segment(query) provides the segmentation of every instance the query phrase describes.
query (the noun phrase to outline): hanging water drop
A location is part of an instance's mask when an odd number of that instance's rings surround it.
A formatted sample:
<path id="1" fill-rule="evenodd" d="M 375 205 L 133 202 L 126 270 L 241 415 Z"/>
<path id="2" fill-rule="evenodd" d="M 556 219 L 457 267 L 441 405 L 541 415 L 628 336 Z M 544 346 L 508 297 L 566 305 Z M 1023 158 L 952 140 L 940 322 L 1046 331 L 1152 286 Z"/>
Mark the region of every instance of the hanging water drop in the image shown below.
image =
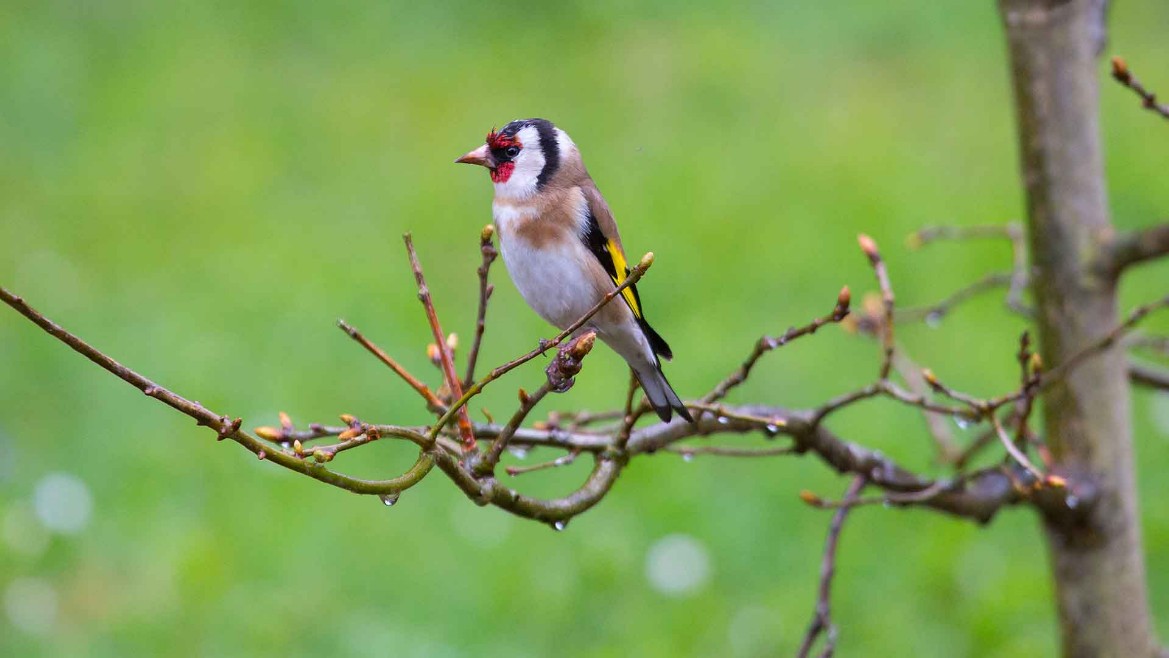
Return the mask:
<path id="1" fill-rule="evenodd" d="M 1065 500 L 1066 504 L 1069 509 L 1076 509 L 1079 504 L 1079 500 L 1077 496 L 1073 495 L 1068 495 Z"/>
<path id="2" fill-rule="evenodd" d="M 563 520 L 556 520 L 552 525 L 553 529 L 558 532 L 564 531 L 567 525 L 567 521 Z"/>
<path id="3" fill-rule="evenodd" d="M 529 450 L 526 446 L 511 446 L 507 449 L 512 455 L 518 459 L 524 459 L 527 457 Z"/>
<path id="4" fill-rule="evenodd" d="M 937 311 L 930 311 L 924 318 L 926 325 L 931 328 L 936 328 L 940 327 L 942 320 L 942 314 Z"/>
<path id="5" fill-rule="evenodd" d="M 684 462 L 692 462 L 695 456 L 693 452 L 687 452 L 682 452 L 682 458 Z"/>
<path id="6" fill-rule="evenodd" d="M 379 497 L 382 502 L 386 507 L 390 507 L 396 504 L 400 497 L 400 493 L 391 493 L 389 494 L 380 494 Z"/>
<path id="7" fill-rule="evenodd" d="M 969 428 L 972 422 L 966 417 L 961 415 L 957 415 L 953 417 L 955 425 L 961 430 L 965 430 Z"/>
<path id="8" fill-rule="evenodd" d="M 772 424 L 768 424 L 765 429 L 769 435 L 773 435 L 778 434 L 779 430 L 778 425 Z"/>
<path id="9" fill-rule="evenodd" d="M 728 418 L 724 416 L 720 416 L 717 422 L 720 424 L 725 425 L 729 423 L 729 419 Z"/>

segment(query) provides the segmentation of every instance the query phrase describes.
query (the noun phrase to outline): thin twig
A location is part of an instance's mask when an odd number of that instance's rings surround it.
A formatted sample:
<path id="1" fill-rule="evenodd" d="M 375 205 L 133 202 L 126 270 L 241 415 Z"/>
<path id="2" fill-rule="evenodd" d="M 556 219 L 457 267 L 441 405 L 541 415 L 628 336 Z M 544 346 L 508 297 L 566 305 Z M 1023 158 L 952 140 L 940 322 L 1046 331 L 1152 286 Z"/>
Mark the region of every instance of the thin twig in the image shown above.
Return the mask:
<path id="1" fill-rule="evenodd" d="M 931 500 L 947 490 L 955 488 L 957 483 L 953 481 L 938 480 L 918 491 L 906 492 L 887 492 L 878 496 L 862 497 L 837 501 L 826 500 L 807 490 L 800 492 L 800 498 L 808 505 L 821 509 L 839 509 L 843 507 L 856 507 L 868 505 L 877 505 L 890 506 L 919 504 Z"/>
<path id="2" fill-rule="evenodd" d="M 492 473 L 508 443 L 533 409 L 552 389 L 552 382 L 546 381 L 530 395 L 520 388 L 520 405 L 512 417 L 492 443 L 482 462 L 482 473 L 487 474 Z"/>
<path id="3" fill-rule="evenodd" d="M 922 409 L 922 416 L 937 449 L 939 460 L 945 463 L 950 463 L 956 458 L 960 450 L 954 438 L 950 423 L 940 415 Z M 901 349 L 895 354 L 894 363 L 894 368 L 913 394 L 924 398 L 929 389 L 921 368 Z"/>
<path id="4" fill-rule="evenodd" d="M 752 352 L 738 369 L 714 387 L 714 389 L 699 401 L 703 404 L 709 404 L 723 399 L 730 390 L 744 382 L 757 362 L 763 355 L 800 337 L 814 334 L 818 329 L 827 324 L 840 322 L 849 315 L 851 296 L 849 289 L 846 285 L 839 293 L 833 310 L 825 316 L 817 318 L 807 325 L 789 328 L 784 334 L 778 337 L 764 336 L 758 340 Z"/>
<path id="5" fill-rule="evenodd" d="M 512 466 L 506 467 L 505 472 L 510 476 L 516 476 L 536 471 L 565 466 L 574 463 L 576 459 L 581 453 L 581 451 L 570 451 L 564 455 L 549 461 L 527 466 Z"/>
<path id="6" fill-rule="evenodd" d="M 1155 113 L 1169 120 L 1169 105 L 1158 103 L 1156 94 L 1143 86 L 1133 75 L 1124 59 L 1118 56 L 1114 56 L 1111 61 L 1112 65 L 1112 76 L 1117 82 L 1130 89 L 1139 96 L 1142 102 L 1142 107 Z"/>
<path id="7" fill-rule="evenodd" d="M 1169 357 L 1169 336 L 1138 333 L 1134 333 L 1125 342 L 1125 346 L 1150 352 L 1163 357 Z"/>
<path id="8" fill-rule="evenodd" d="M 1011 223 L 968 226 L 935 226 L 923 228 L 911 234 L 908 239 L 908 244 L 911 249 L 917 249 L 938 241 L 964 241 L 974 239 L 1008 239 L 1012 250 L 1012 267 L 1008 282 L 1009 288 L 1005 302 L 1007 307 L 1017 313 L 1026 317 L 1033 317 L 1034 311 L 1023 300 L 1030 278 L 1027 248 L 1023 227 L 1017 221 Z M 984 276 L 983 282 L 992 279 L 997 280 L 998 274 Z M 984 283 L 987 287 L 992 284 Z"/>
<path id="9" fill-rule="evenodd" d="M 752 424 L 763 430 L 770 436 L 775 435 L 779 430 L 787 425 L 787 419 L 779 416 L 761 416 L 746 414 L 720 404 L 715 405 L 695 403 L 688 403 L 687 408 L 709 414 L 722 423 L 734 421 Z"/>
<path id="10" fill-rule="evenodd" d="M 976 281 L 959 289 L 947 297 L 929 306 L 915 307 L 899 310 L 896 315 L 897 321 L 923 321 L 932 325 L 939 322 L 957 306 L 987 291 L 1011 285 L 1014 273 L 1008 272 L 989 273 Z"/>
<path id="11" fill-rule="evenodd" d="M 437 397 L 429 387 L 410 373 L 383 350 L 369 340 L 358 330 L 344 320 L 338 320 L 338 327 L 396 373 L 402 379 L 424 398 L 430 411 L 440 413 L 446 409 L 446 405 Z"/>
<path id="12" fill-rule="evenodd" d="M 886 266 L 873 239 L 867 235 L 861 233 L 858 237 L 858 242 L 862 250 L 868 258 L 876 276 L 881 293 L 884 310 L 884 316 L 881 333 L 884 355 L 880 369 L 879 379 L 883 381 L 888 379 L 891 371 L 895 348 L 894 331 L 894 322 L 895 300 L 894 295 Z"/>
<path id="13" fill-rule="evenodd" d="M 1005 430 L 997 415 L 991 414 L 990 419 L 998 437 L 1006 450 L 1015 461 L 1039 481 L 1045 481 L 1045 476 L 1025 455 L 1015 444 Z"/>
<path id="14" fill-rule="evenodd" d="M 562 420 L 567 421 L 567 427 L 571 429 L 576 429 L 586 427 L 593 424 L 607 421 L 620 420 L 626 415 L 623 409 L 610 410 L 595 412 L 584 411 L 576 412 L 556 412 L 550 415 L 550 423 L 555 416 L 557 424 Z"/>
<path id="15" fill-rule="evenodd" d="M 992 411 L 986 407 L 986 402 L 973 396 L 957 390 L 943 383 L 932 370 L 926 369 L 921 372 L 923 378 L 933 391 L 962 404 L 969 408 L 976 418 L 982 414 Z"/>
<path id="16" fill-rule="evenodd" d="M 924 227 L 911 234 L 908 239 L 908 246 L 913 249 L 921 248 L 937 241 L 948 240 L 990 239 L 1003 238 L 1011 240 L 1022 237 L 1022 228 L 1017 222 L 1002 224 L 993 224 L 966 226 L 942 225 Z"/>
<path id="17" fill-rule="evenodd" d="M 634 399 L 640 385 L 635 372 L 631 368 L 629 372 L 629 383 L 620 428 L 615 440 L 615 445 L 618 450 L 624 450 L 633 427 L 640 417 L 640 413 L 636 413 L 641 409 L 634 410 Z"/>
<path id="18" fill-rule="evenodd" d="M 817 602 L 813 616 L 797 654 L 799 658 L 807 658 L 816 640 L 821 634 L 825 634 L 825 645 L 820 657 L 829 658 L 834 654 L 837 631 L 831 617 L 831 587 L 836 567 L 836 557 L 840 534 L 845 520 L 855 500 L 867 483 L 865 476 L 857 476 L 848 487 L 844 497 L 844 501 L 834 514 L 829 529 L 822 558 Z"/>
<path id="19" fill-rule="evenodd" d="M 982 431 L 956 458 L 953 462 L 953 468 L 959 472 L 963 471 L 980 452 L 987 447 L 994 444 L 997 437 L 997 433 L 993 426 L 991 426 Z"/>
<path id="20" fill-rule="evenodd" d="M 424 307 L 439 353 L 442 371 L 452 399 L 459 399 L 463 393 L 461 383 L 455 371 L 452 352 L 439 321 L 430 292 L 425 280 L 421 265 L 414 248 L 411 235 L 407 232 L 403 237 L 418 288 L 418 296 Z M 464 405 L 452 410 L 457 412 L 459 433 L 464 445 L 464 451 L 470 453 L 477 452 L 477 446 L 472 429 L 472 425 L 469 414 Z"/>
<path id="21" fill-rule="evenodd" d="M 425 437 L 404 428 L 394 428 L 394 434 L 413 441 L 424 448 L 413 466 L 400 476 L 389 480 L 367 480 L 354 478 L 329 470 L 321 464 L 290 451 L 263 441 L 241 429 L 242 420 L 216 414 L 202 405 L 181 396 L 128 368 L 50 320 L 27 304 L 22 298 L 0 287 L 0 299 L 45 331 L 102 368 L 126 382 L 148 396 L 195 420 L 199 426 L 206 426 L 215 431 L 219 440 L 231 439 L 260 458 L 334 486 L 361 494 L 396 494 L 420 481 L 435 463 L 424 447 L 432 443 Z"/>
<path id="22" fill-rule="evenodd" d="M 684 459 L 688 460 L 696 456 L 706 455 L 715 456 L 752 458 L 790 455 L 798 453 L 798 449 L 791 446 L 756 448 L 735 447 L 727 446 L 668 446 L 665 451 L 680 455 Z"/>
<path id="23" fill-rule="evenodd" d="M 1023 298 L 1031 279 L 1031 270 L 1025 237 L 1021 225 L 1011 222 L 1007 227 L 1007 233 L 1012 249 L 1012 268 L 1011 279 L 1006 304 L 1008 308 L 1025 317 L 1030 318 L 1034 317 L 1035 313 L 1034 309 L 1026 304 Z"/>
<path id="24" fill-rule="evenodd" d="M 1129 375 L 1130 379 L 1134 384 L 1146 387 L 1160 390 L 1169 391 L 1169 370 L 1167 370 L 1135 362 L 1130 362 L 1129 367 Z"/>
<path id="25" fill-rule="evenodd" d="M 488 276 L 491 265 L 498 255 L 492 240 L 494 229 L 492 225 L 486 225 L 482 230 L 480 236 L 480 251 L 482 258 L 481 264 L 477 269 L 479 280 L 479 300 L 476 327 L 471 347 L 468 353 L 466 372 L 463 381 L 463 389 L 469 388 L 474 382 L 474 374 L 486 325 L 486 313 L 489 299 L 495 287 L 489 283 Z"/>
<path id="26" fill-rule="evenodd" d="M 1020 381 L 1024 395 L 1017 405 L 1016 422 L 1016 432 L 1015 445 L 1024 446 L 1030 435 L 1028 423 L 1038 391 L 1038 385 L 1041 374 L 1041 362 L 1038 356 L 1032 353 L 1030 349 L 1030 335 L 1028 331 L 1024 331 L 1020 337 L 1020 344 L 1017 359 L 1020 369 Z"/>
<path id="27" fill-rule="evenodd" d="M 1073 369 L 1085 360 L 1112 347 L 1128 332 L 1152 312 L 1169 306 L 1169 295 L 1158 300 L 1139 306 L 1132 310 L 1122 322 L 1095 342 L 1087 346 L 1062 363 L 1053 368 L 1042 376 L 1040 382 L 1041 390 L 1045 390 L 1065 376 L 1067 372 Z"/>

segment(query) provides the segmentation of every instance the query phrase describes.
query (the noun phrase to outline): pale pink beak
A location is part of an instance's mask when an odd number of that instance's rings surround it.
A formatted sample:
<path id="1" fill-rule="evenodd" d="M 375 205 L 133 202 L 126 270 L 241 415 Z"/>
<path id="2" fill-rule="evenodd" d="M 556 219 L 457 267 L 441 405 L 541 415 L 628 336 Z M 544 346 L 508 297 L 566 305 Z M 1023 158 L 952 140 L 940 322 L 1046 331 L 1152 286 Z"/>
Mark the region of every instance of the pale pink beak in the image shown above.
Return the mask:
<path id="1" fill-rule="evenodd" d="M 478 165 L 492 169 L 495 167 L 495 163 L 486 144 L 467 153 L 455 160 L 456 163 L 462 163 Z"/>

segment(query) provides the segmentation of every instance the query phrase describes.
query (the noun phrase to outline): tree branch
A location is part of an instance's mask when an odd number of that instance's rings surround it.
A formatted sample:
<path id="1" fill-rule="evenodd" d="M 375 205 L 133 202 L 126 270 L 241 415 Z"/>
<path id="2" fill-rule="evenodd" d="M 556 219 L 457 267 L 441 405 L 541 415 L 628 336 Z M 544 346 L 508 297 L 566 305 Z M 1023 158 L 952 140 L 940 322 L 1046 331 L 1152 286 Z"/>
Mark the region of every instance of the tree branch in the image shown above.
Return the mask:
<path id="1" fill-rule="evenodd" d="M 779 337 L 764 336 L 758 340 L 752 352 L 739 368 L 715 386 L 713 390 L 701 399 L 701 403 L 708 404 L 721 400 L 734 388 L 746 381 L 754 367 L 762 356 L 803 336 L 812 335 L 825 324 L 842 322 L 850 314 L 851 292 L 846 285 L 839 293 L 833 310 L 828 314 L 814 320 L 810 323 L 801 327 L 792 327 Z"/>
<path id="2" fill-rule="evenodd" d="M 1129 367 L 1129 376 L 1131 381 L 1135 384 L 1146 387 L 1160 390 L 1169 391 L 1169 371 L 1151 366 L 1135 362 L 1130 362 Z"/>
<path id="3" fill-rule="evenodd" d="M 433 392 L 429 387 L 410 373 L 383 350 L 369 340 L 358 330 L 343 320 L 338 320 L 338 327 L 396 373 L 402 379 L 423 397 L 427 404 L 428 411 L 439 412 L 445 410 L 446 406 Z"/>
<path id="4" fill-rule="evenodd" d="M 953 480 L 918 476 L 879 453 L 834 435 L 824 424 L 829 414 L 874 397 L 885 397 L 927 413 L 967 420 L 989 420 L 1000 430 L 1012 415 L 998 421 L 993 414 L 1010 403 L 1025 401 L 1083 361 L 1112 344 L 1152 310 L 1169 304 L 1169 298 L 1140 307 L 1121 325 L 1051 372 L 1026 378 L 1018 391 L 987 399 L 976 398 L 943 385 L 931 372 L 925 378 L 932 389 L 959 404 L 934 403 L 923 391 L 904 391 L 883 374 L 877 381 L 809 409 L 797 410 L 761 405 L 729 407 L 713 401 L 744 380 L 761 354 L 848 316 L 850 295 L 844 287 L 831 313 L 776 339 L 762 339 L 746 362 L 702 400 L 688 404 L 699 420 L 692 424 L 679 420 L 634 428 L 647 406 L 628 397 L 624 411 L 570 414 L 566 430 L 558 420 L 522 427 L 537 402 L 549 392 L 568 390 L 593 342 L 593 334 L 579 335 L 563 346 L 598 310 L 643 276 L 653 260 L 648 253 L 624 282 L 609 293 L 577 322 L 533 351 L 497 367 L 466 390 L 455 403 L 434 410 L 431 398 L 421 395 L 439 416 L 433 426 L 416 428 L 366 423 L 344 414 L 342 427 L 313 424 L 299 431 L 282 412 L 280 427 L 257 427 L 258 438 L 240 429 L 241 421 L 218 415 L 136 374 L 45 318 L 16 296 L 0 288 L 0 298 L 50 334 L 144 392 L 235 441 L 263 459 L 355 493 L 380 495 L 390 503 L 405 489 L 419 482 L 435 464 L 473 500 L 560 527 L 571 517 L 592 507 L 609 491 L 629 458 L 662 450 L 691 458 L 697 455 L 753 457 L 811 453 L 835 470 L 864 477 L 868 483 L 884 490 L 885 501 L 917 505 L 986 523 L 1004 506 L 1026 502 L 1043 510 L 1049 518 L 1077 515 L 1093 501 L 1090 484 L 1044 476 L 1037 467 L 993 468 L 963 474 Z M 446 426 L 469 399 L 493 381 L 551 347 L 558 351 L 546 370 L 547 380 L 533 396 L 525 396 L 508 425 L 481 424 L 469 426 L 472 437 L 494 440 L 485 460 L 468 459 Z M 556 448 L 569 454 L 537 467 L 508 469 L 509 474 L 566 464 L 585 453 L 593 454 L 594 471 L 579 489 L 562 498 L 534 499 L 498 483 L 493 469 L 508 446 Z M 348 477 L 324 466 L 342 453 L 383 438 L 410 441 L 421 450 L 415 465 L 396 479 L 371 481 Z M 881 335 L 894 313 L 892 289 L 875 243 L 864 238 L 860 241 L 874 268 L 884 301 L 873 317 L 860 319 Z M 763 448 L 680 444 L 689 439 L 759 432 L 769 439 L 783 434 L 793 439 L 790 445 Z M 393 361 L 346 324 L 347 332 L 385 363 Z M 882 363 L 893 364 L 897 346 L 885 337 Z M 431 389 L 407 373 L 404 377 L 420 393 Z M 607 428 L 587 429 L 600 419 L 621 421 Z M 337 441 L 306 449 L 305 443 L 334 436 Z M 1024 362 L 1027 350 L 1024 343 L 1017 358 Z M 423 303 L 429 318 L 434 305 Z"/>
<path id="5" fill-rule="evenodd" d="M 921 309 L 909 309 L 904 311 L 910 319 L 923 319 L 928 323 L 937 322 L 956 305 L 984 291 L 1002 285 L 1002 278 L 1007 277 L 1008 292 L 1005 302 L 1009 309 L 1025 317 L 1031 317 L 1034 311 L 1023 300 L 1030 280 L 1030 270 L 1024 232 L 1021 225 L 1016 222 L 968 226 L 936 226 L 926 227 L 911 234 L 907 241 L 909 247 L 915 250 L 939 241 L 966 241 L 978 239 L 1006 239 L 1011 246 L 1012 268 L 1009 274 L 988 274 L 981 280 L 958 291 L 939 304 Z"/>
<path id="6" fill-rule="evenodd" d="M 1133 75 L 1124 59 L 1118 56 L 1114 56 L 1111 61 L 1112 65 L 1112 77 L 1122 85 L 1132 90 L 1142 100 L 1142 107 L 1169 120 L 1169 105 L 1158 103 L 1156 94 L 1143 86 Z"/>
<path id="7" fill-rule="evenodd" d="M 452 349 L 441 326 L 418 258 L 414 248 L 411 235 L 407 233 L 403 237 L 418 288 L 418 296 L 425 310 L 438 351 L 441 370 L 452 399 L 459 399 L 463 393 L 461 384 L 454 367 Z M 463 442 L 464 452 L 473 453 L 478 450 L 473 433 L 471 420 L 465 406 L 459 406 L 451 410 L 458 414 L 458 429 Z"/>
<path id="8" fill-rule="evenodd" d="M 840 534 L 846 517 L 866 484 L 865 476 L 857 476 L 849 486 L 839 507 L 834 514 L 829 529 L 821 565 L 817 604 L 813 616 L 797 654 L 799 658 L 807 658 L 820 633 L 825 635 L 825 645 L 820 658 L 829 658 L 834 654 L 837 632 L 831 617 L 831 586 L 835 573 L 836 557 Z"/>
<path id="9" fill-rule="evenodd" d="M 1143 229 L 1119 233 L 1105 243 L 1102 249 L 1100 268 L 1110 277 L 1115 279 L 1126 269 L 1141 263 L 1161 258 L 1169 254 L 1169 222 Z"/>
<path id="10" fill-rule="evenodd" d="M 463 382 L 463 389 L 469 388 L 474 382 L 474 374 L 481 345 L 486 325 L 486 312 L 489 300 L 495 287 L 488 282 L 489 270 L 498 253 L 492 241 L 494 227 L 489 224 L 482 229 L 480 236 L 480 250 L 482 258 L 482 262 L 477 271 L 479 279 L 479 301 L 475 333 L 468 357 L 466 372 Z"/>

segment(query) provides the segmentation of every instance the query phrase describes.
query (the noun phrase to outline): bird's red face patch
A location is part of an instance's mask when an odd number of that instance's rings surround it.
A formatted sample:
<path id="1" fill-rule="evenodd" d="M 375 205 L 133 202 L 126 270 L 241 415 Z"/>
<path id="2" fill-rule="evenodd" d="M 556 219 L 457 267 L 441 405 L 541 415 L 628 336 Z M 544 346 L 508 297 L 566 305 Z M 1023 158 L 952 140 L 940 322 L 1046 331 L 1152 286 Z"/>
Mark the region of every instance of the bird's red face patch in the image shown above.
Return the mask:
<path id="1" fill-rule="evenodd" d="M 491 179 L 494 183 L 506 183 L 514 171 L 515 166 L 515 162 L 504 162 L 489 170 L 489 172 Z"/>
<path id="2" fill-rule="evenodd" d="M 514 172 L 515 164 L 505 154 L 511 148 L 522 148 L 522 144 L 516 135 L 496 132 L 493 130 L 486 135 L 486 144 L 495 157 L 497 165 L 489 170 L 491 180 L 495 183 L 506 183 Z"/>

